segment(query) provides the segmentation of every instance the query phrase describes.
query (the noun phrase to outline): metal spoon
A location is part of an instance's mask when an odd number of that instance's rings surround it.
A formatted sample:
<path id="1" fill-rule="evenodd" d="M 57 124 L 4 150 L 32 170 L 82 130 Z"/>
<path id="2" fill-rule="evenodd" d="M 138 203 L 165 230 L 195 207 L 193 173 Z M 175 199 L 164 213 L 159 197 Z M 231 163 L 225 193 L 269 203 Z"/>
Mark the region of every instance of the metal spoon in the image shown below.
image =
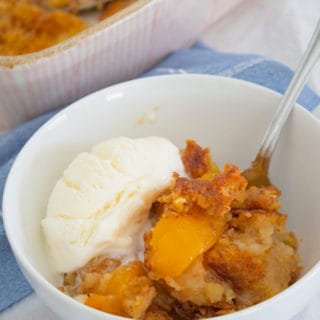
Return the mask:
<path id="1" fill-rule="evenodd" d="M 309 43 L 306 51 L 282 99 L 278 108 L 271 121 L 260 146 L 260 148 L 255 159 L 252 163 L 251 167 L 243 171 L 242 175 L 248 180 L 248 186 L 263 186 L 271 184 L 268 175 L 269 164 L 275 147 L 279 139 L 281 131 L 290 113 L 294 106 L 295 101 L 301 92 L 312 70 L 320 56 L 320 19 Z"/>

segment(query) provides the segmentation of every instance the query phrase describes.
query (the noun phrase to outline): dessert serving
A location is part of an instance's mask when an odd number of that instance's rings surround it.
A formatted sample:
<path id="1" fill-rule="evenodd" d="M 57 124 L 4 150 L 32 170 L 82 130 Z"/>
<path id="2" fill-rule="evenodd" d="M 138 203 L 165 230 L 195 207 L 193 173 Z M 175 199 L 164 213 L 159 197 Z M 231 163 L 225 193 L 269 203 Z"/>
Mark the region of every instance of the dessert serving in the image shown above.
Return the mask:
<path id="1" fill-rule="evenodd" d="M 46 216 L 42 223 L 50 254 L 57 271 L 63 275 L 63 282 L 59 289 L 86 305 L 108 313 L 136 319 L 199 319 L 231 313 L 258 303 L 273 296 L 286 288 L 297 279 L 301 270 L 296 238 L 293 232 L 288 232 L 285 227 L 287 215 L 280 212 L 280 191 L 274 186 L 248 188 L 240 169 L 232 164 L 225 164 L 221 170 L 211 158 L 209 149 L 200 147 L 195 141 L 187 140 L 185 149 L 180 151 L 168 140 L 158 137 L 134 139 L 120 137 L 103 142 L 93 147 L 90 153 L 82 153 L 75 158 L 56 184 L 49 198 Z"/>

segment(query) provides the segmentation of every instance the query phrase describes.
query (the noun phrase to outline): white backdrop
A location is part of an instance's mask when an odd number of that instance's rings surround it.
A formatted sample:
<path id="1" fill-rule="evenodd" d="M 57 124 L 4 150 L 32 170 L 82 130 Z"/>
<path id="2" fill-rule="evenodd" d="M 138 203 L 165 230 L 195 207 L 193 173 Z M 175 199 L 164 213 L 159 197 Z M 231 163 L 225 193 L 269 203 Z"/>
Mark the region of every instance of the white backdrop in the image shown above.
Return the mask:
<path id="1" fill-rule="evenodd" d="M 244 0 L 241 4 L 213 25 L 202 37 L 205 42 L 218 50 L 239 53 L 255 53 L 265 55 L 288 65 L 293 69 L 295 69 L 306 48 L 315 27 L 320 16 L 320 0 Z M 319 64 L 310 77 L 310 85 L 320 94 L 320 68 Z"/>

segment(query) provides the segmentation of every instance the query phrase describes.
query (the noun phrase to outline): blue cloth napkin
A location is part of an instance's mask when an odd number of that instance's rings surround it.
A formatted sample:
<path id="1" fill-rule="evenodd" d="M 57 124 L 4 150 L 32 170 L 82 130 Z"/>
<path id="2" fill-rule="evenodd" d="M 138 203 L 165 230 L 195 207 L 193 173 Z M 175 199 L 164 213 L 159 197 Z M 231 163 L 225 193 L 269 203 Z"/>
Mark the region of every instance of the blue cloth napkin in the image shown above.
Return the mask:
<path id="1" fill-rule="evenodd" d="M 288 67 L 264 57 L 256 55 L 243 55 L 223 53 L 215 51 L 207 47 L 200 43 L 198 43 L 188 49 L 177 51 L 151 70 L 143 75 L 143 77 L 167 74 L 186 73 L 209 74 L 218 75 L 237 78 L 256 83 L 274 90 L 278 92 L 283 93 L 288 85 L 293 73 Z M 13 256 L 5 234 L 1 217 L 0 218 L 0 311 L 17 302 L 33 291 L 24 278 L 17 265 Z M 39 127 L 58 111 L 54 111 L 43 115 L 23 124 L 10 132 L 0 137 L 0 199 L 2 199 L 3 189 L 8 172 L 17 154 L 24 144 Z M 298 101 L 303 106 L 310 111 L 314 110 L 320 103 L 320 97 L 313 92 L 310 88 L 305 87 Z"/>

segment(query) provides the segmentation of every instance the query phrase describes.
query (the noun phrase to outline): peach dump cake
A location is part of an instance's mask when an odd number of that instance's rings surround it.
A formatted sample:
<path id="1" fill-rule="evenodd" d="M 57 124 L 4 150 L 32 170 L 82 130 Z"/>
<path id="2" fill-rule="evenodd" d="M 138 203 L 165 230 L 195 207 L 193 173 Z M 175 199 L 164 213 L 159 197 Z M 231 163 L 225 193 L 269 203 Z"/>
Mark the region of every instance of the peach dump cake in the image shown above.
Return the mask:
<path id="1" fill-rule="evenodd" d="M 79 18 L 71 14 L 61 11 L 49 11 L 38 6 L 30 2 L 21 0 L 0 0 L 0 54 L 5 56 L 25 54 L 34 52 L 52 46 L 73 36 L 86 28 L 87 24 Z"/>
<path id="2" fill-rule="evenodd" d="M 185 319 L 198 319 L 227 314 L 251 306 L 271 297 L 286 288 L 296 280 L 301 269 L 294 232 L 288 232 L 285 227 L 287 215 L 279 212 L 281 204 L 279 200 L 280 192 L 275 186 L 247 188 L 247 182 L 236 165 L 226 164 L 220 169 L 212 159 L 208 148 L 202 148 L 195 141 L 187 140 L 185 149 L 180 151 L 166 139 L 155 137 L 141 139 L 115 138 L 97 145 L 88 153 L 81 154 L 72 162 L 56 185 L 49 199 L 47 215 L 42 223 L 50 251 L 58 271 L 64 274 L 63 283 L 60 290 L 86 305 L 102 311 L 130 318 L 150 320 Z"/>
<path id="3" fill-rule="evenodd" d="M 89 25 L 82 16 L 78 16 L 77 8 L 83 4 L 95 2 L 99 5 L 99 1 L 75 0 L 0 0 L 0 55 L 7 56 L 11 56 L 32 53 L 55 45 L 75 35 L 89 27 Z M 113 0 L 104 5 L 96 6 L 91 7 L 98 9 L 100 17 L 96 21 L 101 20 L 109 17 L 133 3 L 137 0 Z"/>

